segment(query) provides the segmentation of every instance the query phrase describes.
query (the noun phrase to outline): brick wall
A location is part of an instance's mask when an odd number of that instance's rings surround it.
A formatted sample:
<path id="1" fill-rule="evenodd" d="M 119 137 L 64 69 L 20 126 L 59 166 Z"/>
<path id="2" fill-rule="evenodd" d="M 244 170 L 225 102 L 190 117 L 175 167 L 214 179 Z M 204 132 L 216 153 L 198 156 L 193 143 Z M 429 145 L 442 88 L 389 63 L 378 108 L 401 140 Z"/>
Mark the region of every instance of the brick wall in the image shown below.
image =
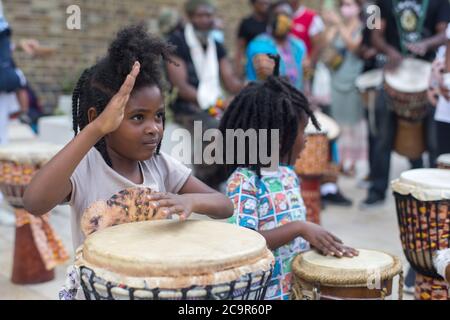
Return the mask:
<path id="1" fill-rule="evenodd" d="M 80 70 L 92 64 L 105 53 L 110 41 L 114 36 L 118 29 L 128 24 L 145 21 L 151 30 L 155 30 L 158 15 L 162 7 L 174 7 L 182 10 L 184 1 L 180 0 L 47 0 L 3 0 L 5 15 L 12 27 L 14 33 L 13 40 L 32 37 L 39 40 L 42 44 L 57 48 L 57 53 L 46 59 L 32 59 L 21 52 L 15 52 L 15 58 L 18 66 L 22 68 L 33 86 L 36 90 L 47 112 L 53 110 L 64 83 L 76 77 Z M 234 38 L 239 20 L 249 12 L 248 0 L 216 0 L 219 15 L 225 22 L 226 40 L 227 46 L 232 53 Z M 70 30 L 66 29 L 67 7 L 74 4 L 78 5 L 81 10 L 81 30 Z"/>

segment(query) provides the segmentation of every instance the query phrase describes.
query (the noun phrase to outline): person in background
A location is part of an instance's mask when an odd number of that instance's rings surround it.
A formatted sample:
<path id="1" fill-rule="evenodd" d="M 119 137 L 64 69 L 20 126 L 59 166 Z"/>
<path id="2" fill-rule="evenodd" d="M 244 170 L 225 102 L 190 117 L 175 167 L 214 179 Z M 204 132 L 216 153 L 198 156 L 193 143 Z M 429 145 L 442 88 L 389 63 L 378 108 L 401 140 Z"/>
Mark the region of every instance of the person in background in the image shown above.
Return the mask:
<path id="1" fill-rule="evenodd" d="M 304 64 L 305 68 L 311 72 L 314 68 L 319 59 L 320 53 L 323 46 L 323 34 L 325 30 L 325 25 L 319 14 L 315 11 L 307 7 L 303 4 L 303 0 L 288 0 L 294 12 L 293 17 L 293 23 L 291 33 L 305 43 L 307 50 L 307 57 Z"/>
<path id="2" fill-rule="evenodd" d="M 380 0 L 375 4 L 381 9 L 381 28 L 372 30 L 372 39 L 374 47 L 380 52 L 387 56 L 387 63 L 385 67 L 392 70 L 398 67 L 404 57 L 411 55 L 431 62 L 435 56 L 436 49 L 445 42 L 445 30 L 450 19 L 450 5 L 448 1 L 432 0 L 417 1 L 407 0 Z M 361 208 L 371 208 L 384 203 L 389 180 L 391 153 L 395 135 L 396 125 L 396 114 L 388 108 L 384 90 L 380 90 L 376 108 L 376 119 L 378 136 L 376 146 L 377 161 L 372 166 L 372 182 L 366 198 L 361 204 Z M 413 168 L 419 168 L 423 166 L 422 158 L 409 160 Z M 425 120 L 428 127 L 432 129 L 432 113 L 431 109 L 430 114 Z M 428 132 L 429 144 L 435 142 L 429 129 Z M 435 156 L 434 150 L 430 150 L 431 161 Z"/>
<path id="3" fill-rule="evenodd" d="M 338 146 L 341 165 L 344 172 L 350 175 L 354 175 L 356 163 L 362 160 L 366 160 L 365 129 L 365 125 L 363 119 L 363 109 L 361 96 L 355 84 L 357 78 L 361 73 L 363 69 L 363 61 L 358 57 L 357 53 L 362 43 L 362 36 L 363 26 L 360 16 L 362 8 L 362 2 L 355 0 L 342 0 L 338 1 L 340 15 L 332 11 L 324 13 L 324 19 L 330 27 L 327 29 L 325 38 L 327 46 L 332 52 L 332 60 L 339 63 L 327 63 L 331 76 L 331 115 L 338 123 L 341 129 L 341 134 L 338 141 Z"/>
<path id="4" fill-rule="evenodd" d="M 259 79 L 264 79 L 273 74 L 274 66 L 273 61 L 267 55 L 278 55 L 280 58 L 280 69 L 279 67 L 280 76 L 288 78 L 291 84 L 301 91 L 303 88 L 303 64 L 307 51 L 304 43 L 290 34 L 292 23 L 292 17 L 293 11 L 287 1 L 277 1 L 270 8 L 269 26 L 267 32 L 258 36 L 251 41 L 247 49 L 247 60 L 246 75 L 248 80 L 253 81 Z"/>
<path id="5" fill-rule="evenodd" d="M 232 94 L 236 94 L 243 88 L 244 84 L 234 73 L 233 67 L 227 57 L 227 53 L 223 45 L 216 40 L 211 32 L 214 30 L 214 22 L 216 14 L 216 9 L 211 0 L 188 0 L 185 5 L 188 20 L 183 29 L 177 30 L 169 36 L 168 41 L 177 48 L 170 59 L 176 64 L 168 63 L 166 67 L 169 80 L 173 88 L 178 92 L 176 100 L 170 106 L 174 114 L 175 121 L 194 135 L 194 121 L 201 121 L 203 132 L 209 129 L 218 127 L 218 119 L 210 112 L 220 108 L 225 108 L 227 99 L 222 88 L 222 83 L 227 91 Z M 195 176 L 217 190 L 225 179 L 219 174 L 221 168 L 217 165 L 194 164 Z"/>
<path id="6" fill-rule="evenodd" d="M 245 57 L 245 53 L 248 45 L 254 38 L 263 33 L 267 32 L 268 13 L 271 2 L 270 0 L 249 0 L 253 10 L 252 14 L 242 20 L 239 25 L 236 44 L 235 65 L 236 72 L 240 75 L 244 76 Z"/>

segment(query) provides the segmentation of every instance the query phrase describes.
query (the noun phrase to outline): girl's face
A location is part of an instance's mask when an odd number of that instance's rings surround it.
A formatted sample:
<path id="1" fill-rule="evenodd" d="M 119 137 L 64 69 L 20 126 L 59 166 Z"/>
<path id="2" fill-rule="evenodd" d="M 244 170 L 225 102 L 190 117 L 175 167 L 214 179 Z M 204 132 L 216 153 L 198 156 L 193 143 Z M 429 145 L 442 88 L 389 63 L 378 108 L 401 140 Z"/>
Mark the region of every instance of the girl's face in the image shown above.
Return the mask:
<path id="1" fill-rule="evenodd" d="M 300 154 L 303 150 L 305 146 L 306 141 L 305 140 L 305 134 L 304 132 L 306 127 L 308 123 L 308 117 L 304 113 L 299 124 L 297 135 L 296 139 L 292 148 L 291 159 L 289 159 L 289 164 L 293 166 L 300 155 Z"/>
<path id="2" fill-rule="evenodd" d="M 143 87 L 132 94 L 125 109 L 124 119 L 118 129 L 105 137 L 108 147 L 124 158 L 139 161 L 147 160 L 152 157 L 163 137 L 163 120 L 165 113 L 162 94 L 160 90 L 157 86 Z"/>

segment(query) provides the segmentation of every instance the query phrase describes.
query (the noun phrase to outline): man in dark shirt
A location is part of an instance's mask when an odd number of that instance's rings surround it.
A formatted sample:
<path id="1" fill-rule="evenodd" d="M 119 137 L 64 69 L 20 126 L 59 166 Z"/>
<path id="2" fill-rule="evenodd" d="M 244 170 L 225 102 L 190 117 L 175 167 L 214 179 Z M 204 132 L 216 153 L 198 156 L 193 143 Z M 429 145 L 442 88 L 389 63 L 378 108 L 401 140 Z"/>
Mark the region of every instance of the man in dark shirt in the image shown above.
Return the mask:
<path id="1" fill-rule="evenodd" d="M 193 133 L 194 129 L 194 121 L 201 121 L 203 132 L 212 128 L 218 128 L 219 122 L 215 117 L 210 114 L 210 110 L 225 97 L 220 90 L 222 82 L 226 90 L 232 94 L 236 94 L 244 87 L 244 83 L 235 76 L 232 66 L 228 59 L 225 47 L 210 34 L 214 26 L 215 8 L 210 0 L 189 0 L 185 3 L 188 22 L 184 28 L 176 31 L 168 37 L 168 41 L 177 47 L 175 53 L 171 58 L 177 65 L 170 63 L 166 64 L 169 81 L 177 93 L 177 98 L 170 106 L 174 114 L 175 121 Z M 217 166 L 201 164 L 194 167 L 196 176 L 209 185 L 217 189 L 223 178 L 219 175 Z"/>
<path id="2" fill-rule="evenodd" d="M 271 2 L 270 0 L 250 0 L 253 9 L 253 13 L 249 16 L 243 19 L 240 24 L 238 30 L 236 47 L 235 64 L 236 71 L 243 76 L 244 70 L 244 58 L 246 49 L 248 44 L 257 36 L 265 32 L 266 32 L 267 26 L 268 12 Z"/>
<path id="3" fill-rule="evenodd" d="M 377 4 L 381 11 L 381 28 L 372 30 L 372 42 L 376 49 L 387 56 L 386 69 L 395 69 L 406 55 L 430 61 L 434 58 L 436 49 L 445 41 L 445 30 L 450 19 L 450 3 L 445 0 L 378 0 Z M 372 183 L 367 196 L 362 205 L 368 207 L 380 204 L 384 202 L 389 180 L 390 160 L 397 123 L 397 116 L 387 107 L 385 90 L 380 90 L 376 110 L 376 118 L 378 135 L 375 150 L 377 160 L 373 165 L 372 172 Z M 421 159 L 410 159 L 413 168 L 421 167 L 423 163 Z M 424 121 L 426 125 L 432 121 L 428 121 L 429 116 Z"/>

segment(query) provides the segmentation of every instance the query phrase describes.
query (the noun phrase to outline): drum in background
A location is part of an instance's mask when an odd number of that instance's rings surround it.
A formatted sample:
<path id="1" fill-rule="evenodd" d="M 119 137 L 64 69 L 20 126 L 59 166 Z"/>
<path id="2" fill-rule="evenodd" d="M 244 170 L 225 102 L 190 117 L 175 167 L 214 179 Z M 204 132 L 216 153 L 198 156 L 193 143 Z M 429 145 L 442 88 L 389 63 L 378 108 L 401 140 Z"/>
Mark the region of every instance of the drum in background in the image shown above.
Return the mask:
<path id="1" fill-rule="evenodd" d="M 402 300 L 403 275 L 401 262 L 397 257 L 378 251 L 359 249 L 359 256 L 351 258 L 339 258 L 328 256 L 324 256 L 314 251 L 310 251 L 298 255 L 293 262 L 293 299 L 300 300 L 326 300 L 383 299 L 392 295 L 393 281 L 396 276 L 399 276 L 399 299 Z"/>
<path id="2" fill-rule="evenodd" d="M 394 112 L 401 118 L 411 121 L 420 121 L 426 116 L 426 106 L 428 102 L 427 91 L 431 74 L 431 64 L 422 60 L 408 58 L 403 60 L 400 66 L 394 71 L 386 72 L 384 87 L 388 97 L 391 103 L 390 104 Z"/>
<path id="3" fill-rule="evenodd" d="M 46 143 L 36 142 L 23 142 L 0 146 L 0 189 L 11 206 L 18 208 L 23 208 L 23 196 L 26 188 L 37 171 L 61 149 L 61 146 Z"/>
<path id="4" fill-rule="evenodd" d="M 383 70 L 379 69 L 374 69 L 376 70 L 371 70 L 364 73 L 359 76 L 356 80 L 356 86 L 361 94 L 362 100 L 366 108 L 375 104 L 376 95 L 379 88 L 383 83 Z"/>
<path id="5" fill-rule="evenodd" d="M 441 169 L 450 169 L 450 154 L 442 154 L 444 155 L 440 155 L 437 160 L 437 167 Z"/>
<path id="6" fill-rule="evenodd" d="M 450 241 L 449 237 L 450 229 L 450 171 L 439 169 L 417 169 L 404 172 L 401 174 L 400 178 L 392 182 L 392 186 L 395 198 L 402 245 L 405 255 L 410 264 L 419 274 L 436 280 L 441 282 L 442 279 L 437 272 L 433 263 L 433 257 L 437 250 L 441 250 L 450 248 Z M 416 282 L 416 291 L 417 289 L 422 284 Z"/>
<path id="7" fill-rule="evenodd" d="M 272 273 L 274 258 L 267 246 L 264 237 L 254 231 L 229 224 L 219 222 L 195 220 L 183 221 L 158 220 L 122 224 L 98 231 L 88 236 L 82 246 L 78 249 L 75 265 L 80 271 L 81 283 L 86 299 L 102 300 L 107 299 L 147 299 L 151 300 L 166 299 L 229 299 L 256 300 L 263 299 Z"/>
<path id="8" fill-rule="evenodd" d="M 320 189 L 322 177 L 330 172 L 330 141 L 334 140 L 339 136 L 340 132 L 338 124 L 331 118 L 321 112 L 315 111 L 315 115 L 321 127 L 321 131 L 318 131 L 314 126 L 311 121 L 305 129 L 306 139 L 305 147 L 300 156 L 297 160 L 295 166 L 296 173 L 300 176 L 301 182 L 301 193 L 306 207 L 307 215 L 307 220 L 315 223 L 320 224 L 321 198 Z"/>
<path id="9" fill-rule="evenodd" d="M 399 154 L 413 160 L 419 159 L 426 150 L 425 136 L 424 127 L 422 122 L 412 122 L 404 120 L 400 118 L 397 121 L 397 126 L 395 139 L 394 144 L 394 150 Z"/>
<path id="10" fill-rule="evenodd" d="M 23 196 L 26 188 L 37 171 L 60 150 L 61 146 L 54 145 L 32 141 L 30 142 L 16 143 L 0 146 L 0 191 L 4 194 L 5 198 L 15 210 L 16 220 L 16 229 L 12 282 L 19 284 L 30 284 L 51 281 L 54 277 L 54 267 L 65 262 L 69 258 L 60 240 L 51 227 L 48 220 L 48 216 L 34 217 L 23 209 Z"/>

